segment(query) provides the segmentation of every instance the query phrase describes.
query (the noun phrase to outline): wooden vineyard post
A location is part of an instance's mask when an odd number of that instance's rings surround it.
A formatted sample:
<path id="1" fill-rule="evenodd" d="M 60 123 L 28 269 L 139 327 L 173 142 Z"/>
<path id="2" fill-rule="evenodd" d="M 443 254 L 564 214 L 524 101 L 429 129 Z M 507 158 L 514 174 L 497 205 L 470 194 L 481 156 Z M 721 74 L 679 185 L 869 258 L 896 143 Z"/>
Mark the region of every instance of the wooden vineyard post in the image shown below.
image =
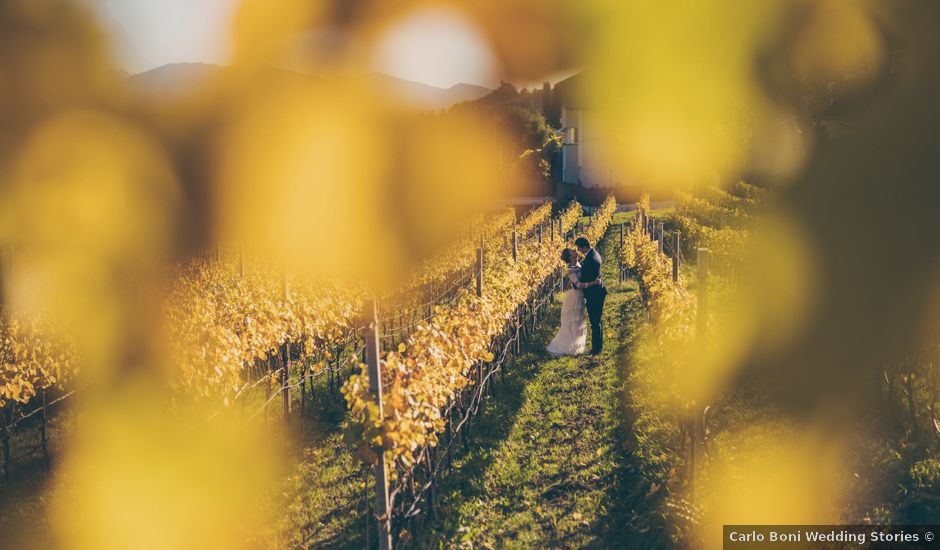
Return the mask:
<path id="1" fill-rule="evenodd" d="M 2 438 L 4 474 L 4 480 L 9 481 L 10 479 L 12 466 L 11 449 L 12 427 L 13 405 L 8 405 L 0 410 L 0 438 Z M 7 412 L 7 408 L 10 411 L 8 420 Z"/>
<path id="2" fill-rule="evenodd" d="M 679 262 L 679 256 L 680 234 L 678 230 L 675 235 L 673 256 L 672 259 L 672 279 L 674 283 L 678 282 Z"/>
<path id="3" fill-rule="evenodd" d="M 625 242 L 625 234 L 624 236 L 625 228 L 625 222 L 621 222 L 619 230 L 620 230 L 620 234 L 618 254 L 618 279 L 621 284 L 624 282 L 624 268 L 621 254 L 619 253 L 623 250 Z"/>
<path id="4" fill-rule="evenodd" d="M 542 240 L 542 226 L 540 223 L 537 227 L 537 239 L 539 244 L 541 245 L 543 241 Z"/>
<path id="5" fill-rule="evenodd" d="M 697 338 L 700 346 L 704 346 L 707 327 L 707 311 L 708 305 L 707 301 L 708 297 L 707 288 L 708 276 L 709 248 L 697 248 L 697 255 L 698 298 L 697 308 Z"/>
<path id="6" fill-rule="evenodd" d="M 427 511 L 429 519 L 433 520 L 436 516 L 434 507 L 435 501 L 435 489 L 434 464 L 437 452 L 437 447 L 431 447 L 425 454 L 427 473 L 429 483 L 428 485 Z"/>
<path id="7" fill-rule="evenodd" d="M 51 462 L 48 449 L 47 430 L 47 423 L 48 419 L 47 410 L 47 391 L 45 388 L 41 391 L 42 403 L 42 408 L 40 428 L 41 447 L 43 455 L 46 474 L 51 471 Z"/>
<path id="8" fill-rule="evenodd" d="M 285 344 L 283 365 L 282 378 L 282 387 L 281 391 L 283 404 L 283 412 L 285 424 L 290 421 L 290 360 L 290 343 L 288 340 Z M 282 298 L 286 304 L 289 298 L 289 292 L 286 265 L 282 269 Z"/>
<path id="9" fill-rule="evenodd" d="M 10 438 L 11 422 L 8 422 L 7 415 L 7 409 L 10 408 L 12 416 L 12 409 L 13 405 L 9 403 L 0 409 L 0 440 L 2 440 L 2 445 L 4 481 L 10 481 L 11 457 Z M 3 291 L 4 259 L 3 255 L 4 249 L 0 249 L 0 340 L 7 337 L 8 324 L 6 320 L 5 299 Z M 12 273 L 13 267 L 13 247 L 8 248 L 9 258 L 9 269 Z"/>
<path id="10" fill-rule="evenodd" d="M 663 252 L 664 244 L 664 222 L 660 222 L 658 230 L 658 249 L 660 254 L 664 253 Z"/>
<path id="11" fill-rule="evenodd" d="M 709 252 L 708 248 L 697 248 L 697 296 L 696 319 L 696 337 L 699 355 L 704 353 L 707 343 L 708 307 L 708 286 Z M 696 465 L 699 461 L 699 440 L 704 433 L 703 416 L 703 406 L 699 403 L 692 403 L 690 423 L 691 448 L 690 459 L 690 483 L 693 504 L 695 500 L 695 471 Z"/>
<path id="12" fill-rule="evenodd" d="M 287 303 L 289 296 L 289 291 L 287 270 L 286 266 L 282 266 L 282 274 L 281 272 L 282 278 L 282 299 Z"/>
<path id="13" fill-rule="evenodd" d="M 300 405 L 300 414 L 301 422 L 303 422 L 306 406 L 307 376 L 308 368 L 306 358 L 306 347 L 302 339 L 301 343 L 300 356 L 302 359 L 300 374 L 300 396 L 301 400 Z M 311 391 L 312 389 L 312 383 L 311 385 Z"/>
<path id="14" fill-rule="evenodd" d="M 266 406 L 270 403 L 274 390 L 273 385 L 273 377 L 274 373 L 273 358 L 270 353 L 266 353 L 264 362 L 265 378 L 265 404 L 263 408 L 264 414 L 265 429 L 267 429 L 270 421 L 270 407 Z"/>
<path id="15" fill-rule="evenodd" d="M 518 234 L 515 227 L 512 232 L 512 252 L 513 262 L 516 262 L 518 259 Z"/>
<path id="16" fill-rule="evenodd" d="M 285 422 L 289 422 L 291 413 L 290 394 L 290 382 L 291 352 L 291 344 L 288 340 L 285 344 L 284 355 L 285 353 L 284 364 L 282 394 Z"/>
<path id="17" fill-rule="evenodd" d="M 378 320 L 376 298 L 370 298 L 366 304 L 366 339 L 365 353 L 367 357 L 367 362 L 370 390 L 374 397 L 377 408 L 378 417 L 384 420 L 382 389 L 382 378 L 380 358 L 380 341 L 378 329 Z M 374 469 L 375 488 L 376 492 L 375 513 L 377 523 L 379 550 L 388 550 L 392 547 L 391 530 L 390 505 L 388 482 L 388 473 L 384 453 L 380 447 L 377 451 L 377 459 Z"/>
<path id="18" fill-rule="evenodd" d="M 483 293 L 483 280 L 484 258 L 484 250 L 482 246 L 477 249 L 476 275 L 476 292 L 478 297 L 482 297 Z"/>

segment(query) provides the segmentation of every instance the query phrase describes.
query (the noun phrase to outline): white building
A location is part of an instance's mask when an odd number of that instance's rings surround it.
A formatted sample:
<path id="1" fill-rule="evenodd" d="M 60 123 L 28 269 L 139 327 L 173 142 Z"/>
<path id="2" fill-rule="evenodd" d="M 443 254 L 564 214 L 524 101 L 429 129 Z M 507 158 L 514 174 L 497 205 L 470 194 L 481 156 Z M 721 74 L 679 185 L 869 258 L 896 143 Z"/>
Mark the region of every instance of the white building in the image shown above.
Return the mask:
<path id="1" fill-rule="evenodd" d="M 599 124 L 592 123 L 592 111 L 583 104 L 578 88 L 581 84 L 581 72 L 555 85 L 554 94 L 562 94 L 561 124 L 563 136 L 561 177 L 563 183 L 588 188 L 605 188 L 625 184 L 624 178 L 614 170 L 610 163 L 604 160 L 600 145 L 603 136 L 598 135 Z"/>

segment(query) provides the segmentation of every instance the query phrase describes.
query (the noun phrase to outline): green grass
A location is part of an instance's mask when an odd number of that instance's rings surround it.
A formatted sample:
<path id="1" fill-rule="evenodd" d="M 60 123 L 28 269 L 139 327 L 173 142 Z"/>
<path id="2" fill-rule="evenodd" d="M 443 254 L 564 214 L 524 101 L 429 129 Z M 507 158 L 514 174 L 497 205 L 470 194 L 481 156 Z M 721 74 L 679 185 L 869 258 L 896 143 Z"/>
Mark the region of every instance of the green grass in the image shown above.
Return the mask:
<path id="1" fill-rule="evenodd" d="M 667 208 L 653 209 L 650 213 L 650 217 L 657 220 L 664 220 L 672 218 L 672 217 L 675 212 L 675 207 L 669 207 Z"/>
<path id="2" fill-rule="evenodd" d="M 512 366 L 475 426 L 470 451 L 456 460 L 456 471 L 443 481 L 438 504 L 438 521 L 418 535 L 421 547 L 528 548 L 629 548 L 649 545 L 662 532 L 645 502 L 649 486 L 636 472 L 639 467 L 634 456 L 629 407 L 623 388 L 634 325 L 641 316 L 636 284 L 617 284 L 617 228 L 614 224 L 599 249 L 606 260 L 602 272 L 610 290 L 604 311 L 605 351 L 600 357 L 552 358 L 543 351 L 557 328 L 561 295 L 521 358 Z M 614 223 L 628 217 L 620 213 Z"/>
<path id="3" fill-rule="evenodd" d="M 371 478 L 364 472 L 344 441 L 341 426 L 345 413 L 345 403 L 339 393 L 329 390 L 325 378 L 319 378 L 314 388 L 314 398 L 302 420 L 292 426 L 294 447 L 287 458 L 288 472 L 281 486 L 277 487 L 267 504 L 267 516 L 281 518 L 262 532 L 252 534 L 252 545 L 257 547 L 354 549 L 365 548 L 367 535 L 374 542 L 375 523 L 369 521 L 369 505 L 373 496 L 370 482 L 367 491 L 365 483 Z"/>

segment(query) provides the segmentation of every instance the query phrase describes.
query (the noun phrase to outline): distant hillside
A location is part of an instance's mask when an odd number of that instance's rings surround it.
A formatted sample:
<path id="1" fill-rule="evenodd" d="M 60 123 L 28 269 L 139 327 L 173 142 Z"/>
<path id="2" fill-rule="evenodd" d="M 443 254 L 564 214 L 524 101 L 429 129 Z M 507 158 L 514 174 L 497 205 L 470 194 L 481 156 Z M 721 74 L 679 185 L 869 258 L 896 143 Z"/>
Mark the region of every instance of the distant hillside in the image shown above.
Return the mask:
<path id="1" fill-rule="evenodd" d="M 472 101 L 484 96 L 493 90 L 484 87 L 462 83 L 458 84 L 446 89 L 438 88 L 425 84 L 407 80 L 380 73 L 373 73 L 368 76 L 376 85 L 406 101 L 416 104 L 429 109 L 443 109 L 463 101 Z"/>
<path id="2" fill-rule="evenodd" d="M 175 63 L 162 66 L 130 77 L 128 81 L 133 89 L 147 96 L 162 97 L 182 96 L 197 90 L 216 79 L 223 77 L 228 68 L 215 65 L 199 63 Z M 487 88 L 463 83 L 444 89 L 379 73 L 372 73 L 363 77 L 379 90 L 407 103 L 426 109 L 436 110 L 446 108 L 463 101 L 473 101 L 488 94 L 493 91 Z M 316 77 L 285 70 L 271 69 L 272 75 L 284 78 L 316 79 Z"/>
<path id="3" fill-rule="evenodd" d="M 173 63 L 131 76 L 127 80 L 132 89 L 145 95 L 157 97 L 166 95 L 175 96 L 183 96 L 198 90 L 224 74 L 225 68 L 216 65 L 200 63 Z"/>
<path id="4" fill-rule="evenodd" d="M 540 89 L 532 90 L 519 90 L 513 84 L 506 82 L 501 82 L 499 87 L 493 90 L 487 90 L 487 92 L 472 100 L 462 102 L 456 106 L 457 109 L 474 108 L 482 108 L 488 110 L 504 111 L 510 108 L 518 108 L 538 113 L 542 112 L 542 94 Z"/>

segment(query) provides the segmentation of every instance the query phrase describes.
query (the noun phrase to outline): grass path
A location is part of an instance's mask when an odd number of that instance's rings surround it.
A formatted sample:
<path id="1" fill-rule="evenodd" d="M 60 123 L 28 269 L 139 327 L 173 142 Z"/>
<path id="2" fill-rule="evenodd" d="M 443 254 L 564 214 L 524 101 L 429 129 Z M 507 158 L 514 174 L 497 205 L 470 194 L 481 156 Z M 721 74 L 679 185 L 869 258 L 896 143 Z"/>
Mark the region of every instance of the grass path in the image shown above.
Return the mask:
<path id="1" fill-rule="evenodd" d="M 471 449 L 457 461 L 457 471 L 445 480 L 440 493 L 439 521 L 419 537 L 423 547 L 522 548 L 637 548 L 655 544 L 661 530 L 647 516 L 645 503 L 649 487 L 637 477 L 632 451 L 629 406 L 624 400 L 623 386 L 634 326 L 641 319 L 636 283 L 617 284 L 616 225 L 599 248 L 604 257 L 603 276 L 610 290 L 604 309 L 605 352 L 597 357 L 552 358 L 543 351 L 556 330 L 562 295 L 558 296 L 548 319 L 533 339 L 526 354 L 508 371 L 505 382 L 496 385 L 496 394 L 489 400 L 470 441 Z"/>
<path id="2" fill-rule="evenodd" d="M 278 488 L 285 500 L 273 499 L 280 510 L 271 510 L 272 515 L 281 519 L 270 525 L 269 531 L 261 534 L 260 540 L 252 541 L 256 547 L 289 548 L 358 549 L 368 547 L 366 538 L 376 528 L 369 520 L 367 508 L 373 493 L 367 493 L 363 484 L 367 477 L 343 440 L 341 422 L 345 415 L 345 403 L 339 395 L 331 393 L 322 379 L 315 392 L 321 399 L 315 400 L 300 426 L 295 426 L 294 440 L 296 445 L 290 458 L 290 471 L 283 485 Z"/>

